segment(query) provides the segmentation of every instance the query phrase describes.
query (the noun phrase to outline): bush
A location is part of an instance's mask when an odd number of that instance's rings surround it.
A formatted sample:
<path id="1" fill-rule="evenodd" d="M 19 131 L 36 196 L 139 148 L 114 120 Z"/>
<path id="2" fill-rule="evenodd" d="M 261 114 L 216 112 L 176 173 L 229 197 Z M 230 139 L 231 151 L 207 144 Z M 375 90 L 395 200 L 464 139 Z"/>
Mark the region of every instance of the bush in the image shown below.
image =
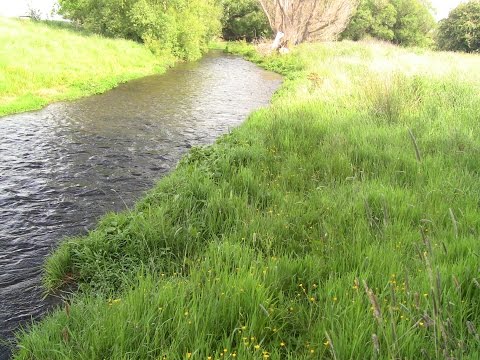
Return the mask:
<path id="1" fill-rule="evenodd" d="M 343 34 L 343 38 L 347 38 L 358 41 L 367 36 L 371 36 L 383 40 L 392 41 L 395 35 L 393 30 L 396 20 L 396 9 L 389 1 L 382 2 L 370 0 L 365 0 L 360 3 L 359 7 L 350 24 Z"/>
<path id="2" fill-rule="evenodd" d="M 461 51 L 468 52 L 480 52 L 480 1 L 474 0 L 467 3 L 458 5 L 458 7 L 451 11 L 448 18 L 440 22 L 437 38 L 438 47 L 443 50 Z"/>
<path id="3" fill-rule="evenodd" d="M 433 41 L 430 36 L 435 25 L 433 17 L 428 8 L 422 0 L 361 0 L 359 7 L 349 26 L 341 37 L 355 40 L 359 40 L 368 36 L 406 46 L 427 46 L 431 45 Z"/>
<path id="4" fill-rule="evenodd" d="M 88 30 L 110 37 L 120 37 L 143 42 L 154 52 L 162 55 L 170 54 L 178 58 L 190 60 L 200 58 L 202 51 L 206 50 L 208 41 L 220 31 L 220 25 L 221 9 L 215 0 L 168 0 L 160 2 L 152 0 L 60 0 L 61 13 L 68 18 L 80 23 Z"/>
<path id="5" fill-rule="evenodd" d="M 237 40 L 244 39 L 248 41 L 258 38 L 271 35 L 271 30 L 266 16 L 259 4 L 258 0 L 222 0 L 223 11 L 222 26 L 222 30 L 223 38 L 227 40 Z"/>

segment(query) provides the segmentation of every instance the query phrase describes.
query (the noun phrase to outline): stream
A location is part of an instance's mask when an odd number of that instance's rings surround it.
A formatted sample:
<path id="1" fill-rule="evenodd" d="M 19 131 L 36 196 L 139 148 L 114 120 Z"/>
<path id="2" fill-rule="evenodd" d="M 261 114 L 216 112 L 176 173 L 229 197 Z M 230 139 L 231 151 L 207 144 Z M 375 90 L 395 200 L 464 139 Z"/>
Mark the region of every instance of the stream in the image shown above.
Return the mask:
<path id="1" fill-rule="evenodd" d="M 120 211 L 131 205 L 160 178 L 174 168 L 181 156 L 193 146 L 211 144 L 221 135 L 242 123 L 253 110 L 268 104 L 272 95 L 282 82 L 280 76 L 263 70 L 240 58 L 213 51 L 197 62 L 179 64 L 165 74 L 152 76 L 128 82 L 106 93 L 71 102 L 51 104 L 43 110 L 0 118 L 0 360 L 7 360 L 10 356 L 14 332 L 40 318 L 53 306 L 55 299 L 44 299 L 41 285 L 42 267 L 46 257 L 64 237 L 86 234 L 103 214 L 112 211 Z"/>

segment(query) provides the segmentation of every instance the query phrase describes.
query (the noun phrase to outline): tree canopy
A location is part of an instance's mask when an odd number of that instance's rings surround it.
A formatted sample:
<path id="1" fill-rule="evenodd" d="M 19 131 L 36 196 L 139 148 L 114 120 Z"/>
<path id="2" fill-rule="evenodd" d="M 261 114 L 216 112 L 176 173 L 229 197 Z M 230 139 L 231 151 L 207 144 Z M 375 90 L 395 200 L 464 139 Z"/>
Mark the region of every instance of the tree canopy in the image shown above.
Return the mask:
<path id="1" fill-rule="evenodd" d="M 425 46 L 430 45 L 433 41 L 431 35 L 435 25 L 435 21 L 430 11 L 430 6 L 428 1 L 422 0 L 361 0 L 360 4 L 346 31 L 342 34 L 343 38 L 358 40 L 368 36 L 406 46 Z"/>
<path id="2" fill-rule="evenodd" d="M 234 40 L 245 39 L 249 41 L 258 38 L 271 35 L 271 30 L 266 16 L 262 9 L 258 0 L 221 0 L 223 9 L 222 30 L 223 38 L 227 40 Z"/>
<path id="3" fill-rule="evenodd" d="M 443 50 L 448 50 L 470 52 L 480 52 L 480 0 L 474 0 L 467 3 L 458 5 L 458 7 L 451 11 L 447 19 L 441 21 L 439 27 L 437 38 L 438 47 Z"/>
<path id="4" fill-rule="evenodd" d="M 121 37 L 143 42 L 154 51 L 166 55 L 170 54 L 183 59 L 194 59 L 199 58 L 207 43 L 212 37 L 220 32 L 221 7 L 217 0 L 165 0 L 161 1 L 153 0 L 58 0 L 61 7 L 60 11 L 64 16 L 81 24 L 88 30 L 110 37 Z"/>

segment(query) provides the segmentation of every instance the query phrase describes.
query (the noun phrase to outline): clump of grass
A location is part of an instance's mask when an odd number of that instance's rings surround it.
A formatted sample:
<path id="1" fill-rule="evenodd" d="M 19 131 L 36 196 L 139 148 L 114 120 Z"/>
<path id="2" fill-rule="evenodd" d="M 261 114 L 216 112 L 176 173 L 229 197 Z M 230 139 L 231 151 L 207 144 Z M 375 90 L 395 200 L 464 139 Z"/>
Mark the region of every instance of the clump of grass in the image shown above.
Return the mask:
<path id="1" fill-rule="evenodd" d="M 46 284 L 50 290 L 74 280 L 80 287 L 67 309 L 60 309 L 19 337 L 18 359 L 120 358 L 139 359 L 281 359 L 450 358 L 477 359 L 480 354 L 478 327 L 480 319 L 479 229 L 478 207 L 480 188 L 478 176 L 480 101 L 475 73 L 467 82 L 456 79 L 463 61 L 480 63 L 480 58 L 431 53 L 411 55 L 416 63 L 435 63 L 443 59 L 451 66 L 445 75 L 426 72 L 421 66 L 414 72 L 409 64 L 371 68 L 371 64 L 387 63 L 396 58 L 409 59 L 409 50 L 348 43 L 302 45 L 286 57 L 261 57 L 243 43 L 228 47 L 286 75 L 286 83 L 269 108 L 253 113 L 246 123 L 211 147 L 195 149 L 131 211 L 107 216 L 89 236 L 64 242 L 46 263 Z"/>
<path id="2" fill-rule="evenodd" d="M 117 39 L 108 39 L 86 33 L 70 25 L 62 25 L 52 22 L 32 22 L 0 18 L 0 86 L 0 116 L 23 111 L 38 109 L 54 101 L 69 100 L 106 91 L 125 81 L 163 71 L 173 64 L 173 58 L 158 58 L 142 45 L 129 41 Z"/>

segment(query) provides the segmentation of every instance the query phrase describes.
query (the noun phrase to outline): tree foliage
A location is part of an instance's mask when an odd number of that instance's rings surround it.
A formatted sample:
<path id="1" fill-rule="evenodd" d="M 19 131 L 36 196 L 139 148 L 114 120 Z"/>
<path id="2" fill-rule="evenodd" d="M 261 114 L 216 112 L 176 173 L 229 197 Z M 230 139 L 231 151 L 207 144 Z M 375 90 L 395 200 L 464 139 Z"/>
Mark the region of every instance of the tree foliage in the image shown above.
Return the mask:
<path id="1" fill-rule="evenodd" d="M 354 40 L 359 40 L 369 35 L 376 38 L 389 41 L 393 40 L 395 35 L 392 27 L 395 25 L 397 12 L 393 4 L 386 0 L 382 1 L 376 0 L 362 0 L 351 22 L 343 34 L 343 36 Z"/>
<path id="2" fill-rule="evenodd" d="M 430 11 L 430 6 L 428 1 L 422 0 L 362 0 L 350 24 L 342 36 L 354 40 L 359 40 L 368 36 L 406 46 L 425 46 L 430 45 L 432 41 L 430 36 L 435 26 L 435 21 Z"/>
<path id="3" fill-rule="evenodd" d="M 266 16 L 262 9 L 258 0 L 221 0 L 223 9 L 222 28 L 223 38 L 229 40 L 234 40 L 245 39 L 249 41 L 265 36 L 268 36 L 272 33 Z"/>
<path id="4" fill-rule="evenodd" d="M 480 0 L 474 0 L 467 3 L 458 5 L 458 7 L 451 11 L 447 19 L 442 20 L 440 23 L 437 39 L 438 47 L 443 50 L 448 50 L 470 52 L 480 52 Z"/>
<path id="5" fill-rule="evenodd" d="M 285 33 L 285 41 L 294 44 L 300 43 L 304 41 L 321 40 L 332 40 L 345 29 L 358 2 L 357 0 L 259 0 L 266 14 L 273 31 Z"/>
<path id="6" fill-rule="evenodd" d="M 144 42 L 153 51 L 167 55 L 169 54 L 182 59 L 195 59 L 201 56 L 202 51 L 206 49 L 207 42 L 220 31 L 221 8 L 217 1 L 213 0 L 67 0 L 60 0 L 60 13 L 69 18 L 82 24 L 86 29 L 106 36 L 126 38 Z"/>

